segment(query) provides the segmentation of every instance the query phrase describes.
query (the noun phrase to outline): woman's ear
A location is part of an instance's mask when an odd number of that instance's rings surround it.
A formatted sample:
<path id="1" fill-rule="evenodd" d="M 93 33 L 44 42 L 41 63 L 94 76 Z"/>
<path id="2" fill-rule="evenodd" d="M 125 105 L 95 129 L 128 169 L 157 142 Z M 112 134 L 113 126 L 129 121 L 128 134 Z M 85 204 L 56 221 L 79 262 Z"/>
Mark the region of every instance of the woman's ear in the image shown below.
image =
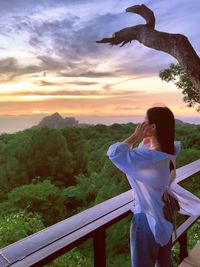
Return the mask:
<path id="1" fill-rule="evenodd" d="M 156 127 L 155 123 L 152 123 L 151 126 L 151 132 L 154 134 L 156 134 Z"/>

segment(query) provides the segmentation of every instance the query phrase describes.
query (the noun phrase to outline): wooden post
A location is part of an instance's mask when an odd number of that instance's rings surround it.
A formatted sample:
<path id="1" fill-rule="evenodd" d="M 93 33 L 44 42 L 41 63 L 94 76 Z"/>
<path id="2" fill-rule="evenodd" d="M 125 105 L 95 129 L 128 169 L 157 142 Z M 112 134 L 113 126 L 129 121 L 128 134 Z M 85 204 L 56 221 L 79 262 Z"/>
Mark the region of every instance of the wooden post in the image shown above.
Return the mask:
<path id="1" fill-rule="evenodd" d="M 106 238 L 105 229 L 102 229 L 96 233 L 93 239 L 93 243 L 94 261 L 94 267 L 106 267 Z"/>
<path id="2" fill-rule="evenodd" d="M 179 240 L 180 247 L 179 262 L 180 264 L 184 259 L 184 258 L 188 256 L 187 243 L 187 231 L 186 231 Z"/>

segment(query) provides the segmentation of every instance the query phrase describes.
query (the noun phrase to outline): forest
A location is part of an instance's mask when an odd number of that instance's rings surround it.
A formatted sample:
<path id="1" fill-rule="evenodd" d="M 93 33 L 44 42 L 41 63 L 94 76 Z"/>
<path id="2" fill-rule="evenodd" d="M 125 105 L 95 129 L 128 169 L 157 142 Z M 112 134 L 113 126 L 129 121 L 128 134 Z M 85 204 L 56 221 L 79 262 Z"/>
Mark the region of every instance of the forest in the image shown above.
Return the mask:
<path id="1" fill-rule="evenodd" d="M 4 133 L 0 135 L 0 249 L 23 238 L 82 211 L 130 189 L 126 176 L 112 164 L 106 155 L 107 148 L 114 142 L 122 141 L 133 133 L 137 125 L 133 123 L 121 124 L 115 123 L 109 126 L 101 124 L 84 126 L 70 126 L 59 129 L 45 127 L 28 129 L 12 134 Z M 124 219 L 107 229 L 106 236 L 107 263 L 109 267 L 130 267 L 129 237 L 130 215 Z M 180 140 L 182 149 L 177 158 L 176 167 L 178 168 L 200 158 L 200 125 L 176 122 L 175 140 Z M 89 240 L 45 266 L 60 267 L 64 266 L 73 267 L 87 267 L 92 266 L 93 259 L 92 250 L 92 240 Z M 200 173 L 198 173 L 179 184 L 200 198 L 200 188 L 199 183 Z M 188 232 L 188 245 L 189 251 L 200 238 L 200 218 Z M 178 243 L 173 248 L 173 257 L 174 265 L 177 266 L 178 258 Z M 187 217 L 183 215 L 177 213 L 177 221 L 178 227 Z"/>

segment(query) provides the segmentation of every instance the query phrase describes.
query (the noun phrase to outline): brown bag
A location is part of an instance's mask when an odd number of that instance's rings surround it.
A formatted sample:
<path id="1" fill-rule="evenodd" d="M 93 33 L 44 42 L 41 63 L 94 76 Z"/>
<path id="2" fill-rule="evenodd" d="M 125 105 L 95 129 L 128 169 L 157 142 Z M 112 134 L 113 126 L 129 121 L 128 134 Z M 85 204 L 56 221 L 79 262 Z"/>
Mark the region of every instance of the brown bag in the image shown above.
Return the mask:
<path id="1" fill-rule="evenodd" d="M 176 216 L 175 212 L 179 210 L 180 210 L 180 206 L 177 200 L 172 196 L 168 193 L 167 194 L 168 197 L 167 200 L 164 200 L 164 193 L 162 199 L 165 204 L 163 207 L 163 211 L 165 219 L 169 221 L 169 222 L 173 224 L 173 229 L 175 236 L 175 238 L 177 238 L 177 234 L 176 229 L 177 229 L 176 220 Z"/>
<path id="2" fill-rule="evenodd" d="M 175 224 L 175 212 L 180 210 L 180 206 L 177 200 L 177 199 L 172 196 L 166 191 L 165 192 L 167 196 L 166 200 L 164 199 L 164 195 L 163 193 L 162 199 L 165 204 L 163 207 L 163 211 L 165 219 L 172 223 L 174 226 Z M 174 180 L 176 173 L 176 171 L 174 163 L 170 160 L 170 171 L 169 180 Z"/>
<path id="3" fill-rule="evenodd" d="M 168 199 L 166 200 L 164 200 L 164 193 L 162 199 L 165 204 L 163 207 L 163 211 L 165 219 L 172 223 L 173 225 L 174 221 L 174 216 L 175 214 L 173 213 L 180 210 L 180 206 L 177 200 L 172 196 L 168 193 L 167 192 Z"/>

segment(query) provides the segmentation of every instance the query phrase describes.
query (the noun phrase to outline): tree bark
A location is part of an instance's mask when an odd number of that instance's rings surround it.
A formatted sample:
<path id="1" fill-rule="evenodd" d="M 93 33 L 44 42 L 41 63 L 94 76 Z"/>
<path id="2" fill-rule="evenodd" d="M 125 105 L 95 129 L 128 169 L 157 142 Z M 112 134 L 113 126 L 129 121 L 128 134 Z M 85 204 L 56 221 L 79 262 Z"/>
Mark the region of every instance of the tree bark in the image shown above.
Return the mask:
<path id="1" fill-rule="evenodd" d="M 111 38 L 104 38 L 101 40 L 95 42 L 100 43 L 108 43 L 111 45 L 119 45 L 123 46 L 129 42 L 136 40 L 148 47 L 157 50 L 165 52 L 176 58 L 179 63 L 184 69 L 190 79 L 197 94 L 200 95 L 200 59 L 196 52 L 187 38 L 187 37 L 181 34 L 175 34 L 163 32 L 158 31 L 154 29 L 155 25 L 155 17 L 153 12 L 149 8 L 144 5 L 136 5 L 126 9 L 126 12 L 130 12 L 139 14 L 145 19 L 147 23 L 143 25 L 137 25 L 132 27 L 128 27 L 114 33 Z"/>

